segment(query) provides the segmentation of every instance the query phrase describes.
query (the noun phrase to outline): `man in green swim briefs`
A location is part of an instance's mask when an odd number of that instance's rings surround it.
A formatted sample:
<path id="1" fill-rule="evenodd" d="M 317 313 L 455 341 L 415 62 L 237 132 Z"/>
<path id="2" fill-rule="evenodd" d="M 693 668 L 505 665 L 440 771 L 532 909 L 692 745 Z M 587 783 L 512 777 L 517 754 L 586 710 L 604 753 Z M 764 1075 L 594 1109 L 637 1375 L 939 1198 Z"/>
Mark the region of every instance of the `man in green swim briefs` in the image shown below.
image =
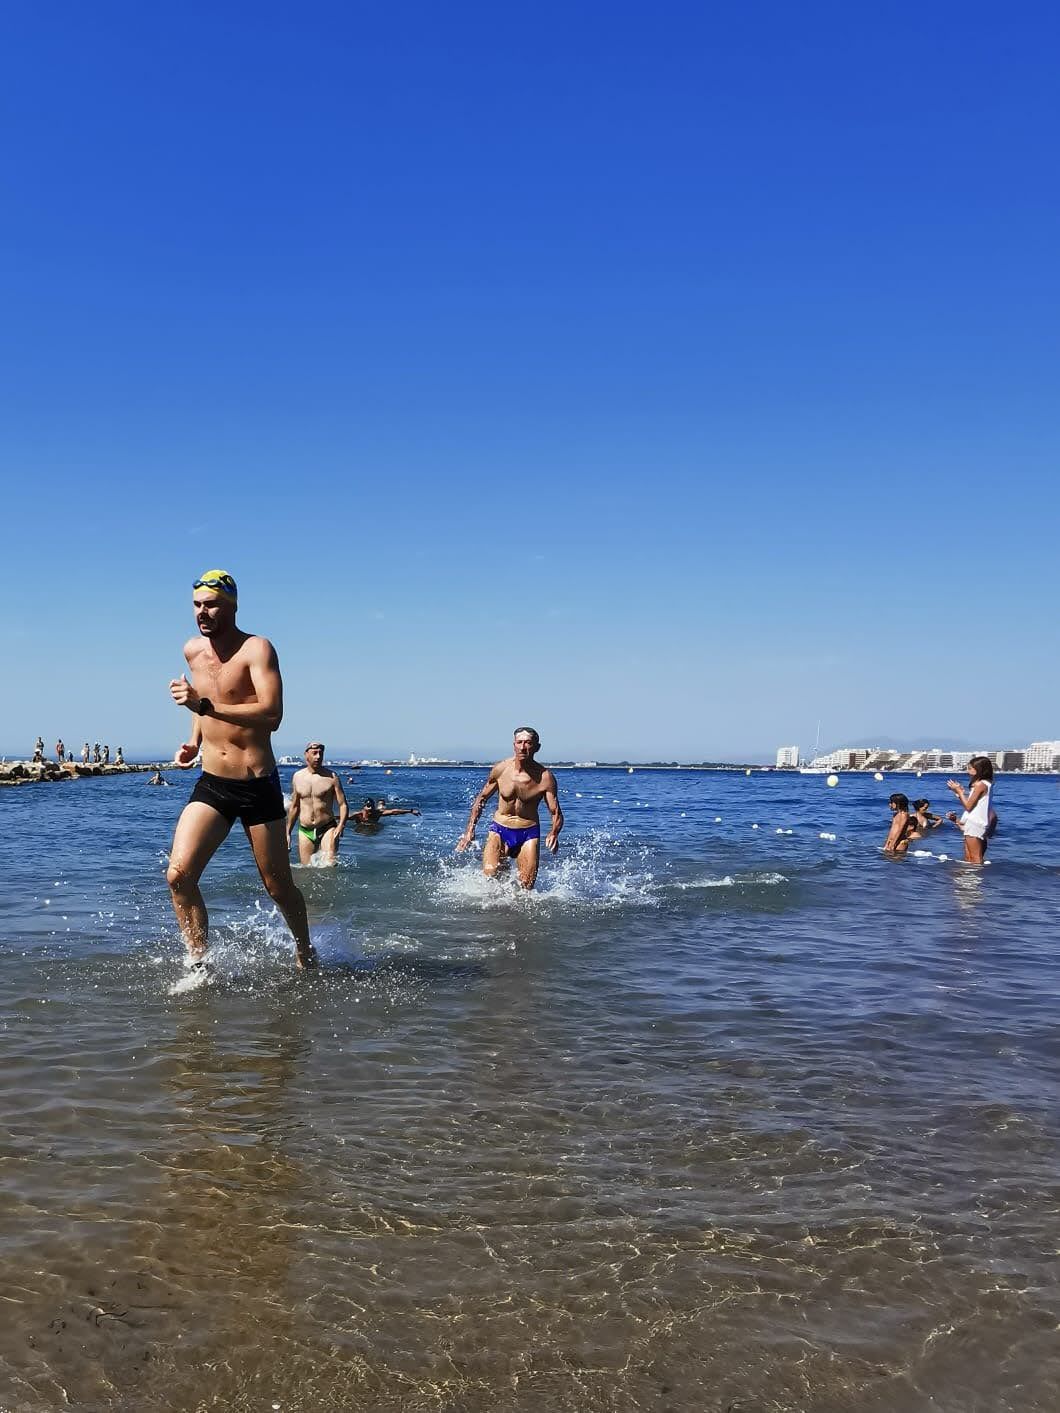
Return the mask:
<path id="1" fill-rule="evenodd" d="M 288 847 L 297 820 L 299 859 L 306 866 L 319 850 L 323 864 L 334 864 L 337 860 L 338 844 L 346 825 L 349 810 L 339 775 L 323 765 L 324 747 L 323 743 L 310 742 L 305 749 L 306 767 L 296 772 L 292 780 L 291 800 L 287 816 L 287 831 Z M 338 806 L 338 820 L 334 814 L 336 802 Z"/>

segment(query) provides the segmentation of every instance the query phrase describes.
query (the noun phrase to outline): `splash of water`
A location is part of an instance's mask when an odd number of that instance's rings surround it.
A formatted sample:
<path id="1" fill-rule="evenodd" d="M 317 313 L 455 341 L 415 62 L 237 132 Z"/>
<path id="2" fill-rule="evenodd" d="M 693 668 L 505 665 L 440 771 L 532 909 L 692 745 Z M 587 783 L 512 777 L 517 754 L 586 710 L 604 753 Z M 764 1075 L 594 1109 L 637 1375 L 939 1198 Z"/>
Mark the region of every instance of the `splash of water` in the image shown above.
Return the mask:
<path id="1" fill-rule="evenodd" d="M 514 862 L 494 880 L 483 875 L 477 860 L 443 859 L 438 862 L 435 889 L 438 897 L 485 909 L 508 908 L 534 909 L 557 903 L 595 909 L 608 909 L 656 905 L 655 878 L 647 866 L 649 851 L 598 828 L 570 841 L 554 861 L 545 850 L 535 889 L 529 892 L 519 885 Z"/>

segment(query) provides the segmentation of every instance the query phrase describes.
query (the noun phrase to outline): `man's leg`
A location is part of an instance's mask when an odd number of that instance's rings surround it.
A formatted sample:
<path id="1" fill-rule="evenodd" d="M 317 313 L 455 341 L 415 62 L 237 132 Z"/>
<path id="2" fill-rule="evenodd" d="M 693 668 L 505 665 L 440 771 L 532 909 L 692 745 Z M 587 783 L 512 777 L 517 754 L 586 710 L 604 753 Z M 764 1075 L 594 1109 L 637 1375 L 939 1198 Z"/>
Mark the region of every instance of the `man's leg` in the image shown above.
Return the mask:
<path id="1" fill-rule="evenodd" d="M 305 902 L 293 879 L 284 821 L 280 819 L 261 824 L 244 825 L 264 886 L 286 920 L 295 941 L 297 966 L 301 969 L 316 964 L 317 957 L 310 940 Z"/>
<path id="2" fill-rule="evenodd" d="M 504 849 L 501 837 L 494 832 L 487 832 L 482 851 L 482 871 L 488 877 L 495 877 L 500 869 L 504 859 Z"/>
<path id="3" fill-rule="evenodd" d="M 300 829 L 296 825 L 298 849 L 300 863 L 304 866 L 309 865 L 316 851 L 316 841 L 307 839 Z"/>
<path id="4" fill-rule="evenodd" d="M 210 806 L 200 801 L 192 801 L 185 807 L 178 821 L 171 850 L 167 874 L 174 910 L 189 953 L 193 957 L 201 957 L 206 950 L 208 927 L 207 911 L 198 884 L 205 867 L 230 830 L 230 822 Z"/>
<path id="5" fill-rule="evenodd" d="M 539 839 L 529 839 L 522 844 L 517 855 L 517 866 L 520 884 L 524 888 L 529 890 L 535 886 L 539 863 Z"/>
<path id="6" fill-rule="evenodd" d="M 337 864 L 338 841 L 337 832 L 337 827 L 332 827 L 327 830 L 320 843 L 320 850 L 323 863 L 329 865 Z"/>

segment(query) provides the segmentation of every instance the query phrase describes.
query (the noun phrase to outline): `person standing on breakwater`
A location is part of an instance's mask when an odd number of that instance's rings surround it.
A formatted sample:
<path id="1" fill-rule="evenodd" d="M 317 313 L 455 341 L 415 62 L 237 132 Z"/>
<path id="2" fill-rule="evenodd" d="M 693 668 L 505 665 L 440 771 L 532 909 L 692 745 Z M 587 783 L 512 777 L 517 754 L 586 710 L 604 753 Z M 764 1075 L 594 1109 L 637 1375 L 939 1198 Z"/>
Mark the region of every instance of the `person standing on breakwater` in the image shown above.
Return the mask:
<path id="1" fill-rule="evenodd" d="M 90 750 L 87 740 L 83 745 L 81 753 L 81 759 L 83 764 L 89 764 Z"/>
<path id="2" fill-rule="evenodd" d="M 536 762 L 535 756 L 540 747 L 540 739 L 535 728 L 519 727 L 514 733 L 512 757 L 496 764 L 472 805 L 467 827 L 456 846 L 457 853 L 466 850 L 472 841 L 477 822 L 487 802 L 495 792 L 499 793 L 498 807 L 483 846 L 482 866 L 485 876 L 495 877 L 506 858 L 516 857 L 520 884 L 527 889 L 533 889 L 538 871 L 540 838 L 539 807 L 543 798 L 553 821 L 545 843 L 552 853 L 556 853 L 564 819 L 558 800 L 558 789 L 553 773 Z"/>
<path id="3" fill-rule="evenodd" d="M 192 734 L 176 751 L 174 763 L 187 768 L 202 750 L 203 771 L 177 823 L 167 873 L 174 909 L 187 946 L 189 965 L 202 967 L 207 945 L 208 915 L 198 882 L 205 868 L 237 819 L 243 825 L 265 888 L 282 913 L 294 937 L 298 968 L 315 966 L 317 958 L 310 940 L 305 902 L 292 877 L 284 819 L 286 810 L 270 739 L 282 720 L 282 683 L 276 651 L 267 639 L 244 632 L 236 626 L 237 586 L 231 574 L 211 569 L 193 584 L 193 605 L 200 637 L 187 642 L 184 651 L 192 681 L 183 675 L 169 683 L 173 701 L 193 714 Z"/>
<path id="4" fill-rule="evenodd" d="M 65 761 L 65 747 L 61 737 L 56 742 L 55 750 L 57 761 L 61 764 Z"/>
<path id="5" fill-rule="evenodd" d="M 324 863 L 332 864 L 337 862 L 338 845 L 349 815 L 348 805 L 338 774 L 323 765 L 325 751 L 323 743 L 309 743 L 305 750 L 306 767 L 297 771 L 292 779 L 291 800 L 286 823 L 287 846 L 289 850 L 293 830 L 297 820 L 299 860 L 306 866 L 319 850 Z M 339 811 L 337 821 L 334 814 L 336 803 Z"/>

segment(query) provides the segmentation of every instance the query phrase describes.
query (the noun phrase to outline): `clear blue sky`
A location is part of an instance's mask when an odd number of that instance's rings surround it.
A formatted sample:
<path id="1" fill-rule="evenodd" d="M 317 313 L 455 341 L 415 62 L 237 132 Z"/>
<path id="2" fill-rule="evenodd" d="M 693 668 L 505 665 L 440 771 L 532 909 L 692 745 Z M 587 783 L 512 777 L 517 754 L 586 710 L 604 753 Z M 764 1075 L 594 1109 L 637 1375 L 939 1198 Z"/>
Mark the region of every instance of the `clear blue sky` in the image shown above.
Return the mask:
<path id="1" fill-rule="evenodd" d="M 288 694 L 281 749 L 314 736 L 351 751 L 500 755 L 524 719 L 542 731 L 544 757 L 754 757 L 822 731 L 822 746 L 874 736 L 987 744 L 1060 736 L 1056 623 L 1058 261 L 1056 11 L 1049 5 L 944 5 L 228 4 L 7 6 L 1 26 L 0 458 L 4 487 L 1 749 L 24 754 L 37 733 L 171 750 L 186 724 L 166 693 L 191 623 L 190 582 L 203 567 L 228 566 L 241 582 L 241 623 L 277 643 Z"/>

